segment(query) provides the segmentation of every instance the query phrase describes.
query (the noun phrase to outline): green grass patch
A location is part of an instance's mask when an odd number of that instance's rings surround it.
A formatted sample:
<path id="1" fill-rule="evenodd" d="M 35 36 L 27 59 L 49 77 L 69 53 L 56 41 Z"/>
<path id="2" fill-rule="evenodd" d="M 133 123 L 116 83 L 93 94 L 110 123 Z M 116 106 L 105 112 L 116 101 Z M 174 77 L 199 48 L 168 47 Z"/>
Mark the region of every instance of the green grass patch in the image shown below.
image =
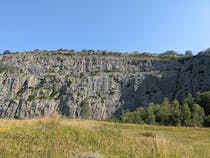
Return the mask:
<path id="1" fill-rule="evenodd" d="M 204 128 L 169 127 L 159 126 L 125 124 L 102 122 L 82 120 L 75 120 L 67 119 L 55 116 L 45 118 L 28 120 L 0 120 L 0 157 L 27 157 L 34 158 L 40 157 L 44 158 L 51 157 L 78 157 L 78 158 L 85 154 L 91 153 L 100 155 L 104 158 L 123 158 L 127 157 L 132 158 L 137 158 L 154 157 L 169 158 L 198 157 L 200 158 L 209 157 L 210 151 L 210 129 Z"/>

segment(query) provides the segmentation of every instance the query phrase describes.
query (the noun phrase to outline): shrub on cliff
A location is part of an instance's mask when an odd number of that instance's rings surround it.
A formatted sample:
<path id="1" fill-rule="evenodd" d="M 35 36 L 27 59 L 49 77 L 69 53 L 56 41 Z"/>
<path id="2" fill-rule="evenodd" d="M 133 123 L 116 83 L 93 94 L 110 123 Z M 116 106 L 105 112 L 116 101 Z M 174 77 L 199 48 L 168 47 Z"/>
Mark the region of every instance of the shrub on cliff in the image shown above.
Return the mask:
<path id="1" fill-rule="evenodd" d="M 80 114 L 82 118 L 87 119 L 88 118 L 90 114 L 89 110 L 88 99 L 84 99 L 81 103 L 81 110 Z"/>
<path id="2" fill-rule="evenodd" d="M 12 54 L 12 52 L 10 50 L 6 50 L 2 53 L 5 54 Z"/>
<path id="3" fill-rule="evenodd" d="M 0 73 L 6 72 L 10 72 L 10 73 L 14 72 L 14 69 L 13 68 L 6 65 L 1 62 L 0 63 Z"/>

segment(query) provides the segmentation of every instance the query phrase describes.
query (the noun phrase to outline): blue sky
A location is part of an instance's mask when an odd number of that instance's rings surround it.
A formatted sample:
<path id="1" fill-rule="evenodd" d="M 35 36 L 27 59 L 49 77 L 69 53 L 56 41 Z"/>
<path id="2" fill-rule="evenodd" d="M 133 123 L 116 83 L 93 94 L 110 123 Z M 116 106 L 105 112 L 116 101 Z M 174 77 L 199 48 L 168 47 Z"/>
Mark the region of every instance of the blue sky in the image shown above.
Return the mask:
<path id="1" fill-rule="evenodd" d="M 174 50 L 180 52 L 190 49 L 195 53 L 203 49 L 210 47 L 210 0 L 0 0 L 0 53 L 7 49 L 14 51 L 18 51 L 33 50 L 37 48 L 41 50 L 53 50 L 62 48 L 79 50 L 84 49 L 88 49 L 120 51 L 126 52 L 127 51 L 153 52 L 158 53 L 168 50 Z"/>

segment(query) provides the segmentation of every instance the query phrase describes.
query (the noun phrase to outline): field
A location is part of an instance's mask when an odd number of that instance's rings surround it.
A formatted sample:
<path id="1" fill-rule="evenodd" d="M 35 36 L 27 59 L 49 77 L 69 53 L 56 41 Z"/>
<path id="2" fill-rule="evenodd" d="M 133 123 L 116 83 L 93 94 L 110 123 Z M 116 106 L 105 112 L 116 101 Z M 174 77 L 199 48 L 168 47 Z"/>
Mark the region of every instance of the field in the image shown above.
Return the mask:
<path id="1" fill-rule="evenodd" d="M 210 157 L 210 129 L 204 128 L 169 127 L 159 126 L 124 124 L 98 121 L 78 120 L 74 120 L 65 118 L 55 115 L 38 119 L 24 120 L 16 120 L 0 119 L 0 157 L 7 158 L 20 157 L 29 157 L 27 158 L 39 157 L 43 158 L 48 157 L 65 158 L 63 157 L 74 158 L 86 157 L 111 158 L 154 158 L 158 157 L 165 158 L 192 158 L 190 157 L 205 158 Z"/>

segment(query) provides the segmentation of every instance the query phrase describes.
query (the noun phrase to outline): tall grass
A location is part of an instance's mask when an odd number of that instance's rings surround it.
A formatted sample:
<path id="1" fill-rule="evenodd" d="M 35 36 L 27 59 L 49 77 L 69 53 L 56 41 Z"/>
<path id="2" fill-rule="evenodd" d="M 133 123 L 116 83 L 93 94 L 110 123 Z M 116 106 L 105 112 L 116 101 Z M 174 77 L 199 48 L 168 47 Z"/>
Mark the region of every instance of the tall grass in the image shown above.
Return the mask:
<path id="1" fill-rule="evenodd" d="M 67 119 L 55 116 L 38 119 L 26 120 L 0 120 L 0 157 L 31 157 L 29 158 L 38 157 L 57 157 L 55 158 L 71 157 L 75 158 L 93 156 L 91 157 L 130 158 L 141 158 L 150 157 L 155 158 L 159 157 L 166 158 L 170 157 L 179 158 L 184 157 L 188 158 L 195 157 L 210 157 L 210 129 L 174 127 L 152 126 L 145 125 L 137 126 L 139 125 L 113 123 L 81 120 L 75 120 Z"/>

